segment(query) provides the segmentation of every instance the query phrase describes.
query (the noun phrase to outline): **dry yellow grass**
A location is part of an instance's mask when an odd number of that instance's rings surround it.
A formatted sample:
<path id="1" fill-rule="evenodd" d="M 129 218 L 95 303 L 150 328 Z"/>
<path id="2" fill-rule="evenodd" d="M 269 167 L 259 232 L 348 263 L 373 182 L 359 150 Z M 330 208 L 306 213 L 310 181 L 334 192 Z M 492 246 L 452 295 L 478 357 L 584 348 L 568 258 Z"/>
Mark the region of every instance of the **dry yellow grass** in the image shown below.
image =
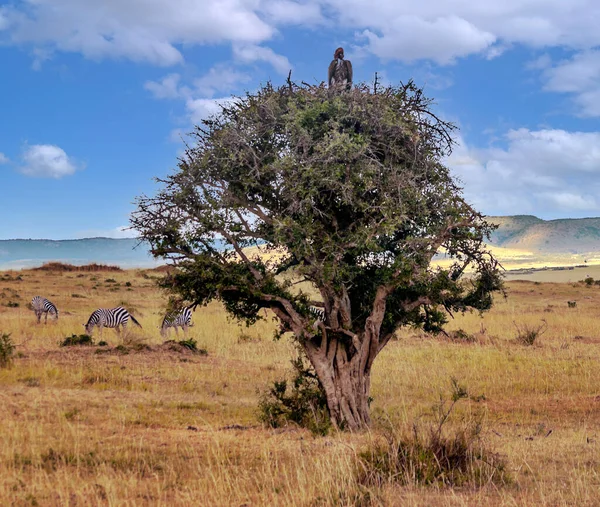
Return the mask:
<path id="1" fill-rule="evenodd" d="M 197 309 L 190 334 L 209 355 L 195 355 L 162 347 L 158 328 L 167 299 L 154 287 L 153 272 L 127 271 L 120 273 L 62 273 L 27 272 L 0 273 L 0 333 L 11 333 L 19 354 L 11 368 L 0 370 L 0 404 L 3 413 L 0 434 L 0 505 L 351 505 L 356 503 L 385 505 L 596 505 L 600 496 L 600 287 L 557 283 L 509 282 L 507 300 L 500 298 L 493 310 L 482 318 L 475 314 L 455 317 L 448 329 L 462 329 L 475 337 L 475 343 L 458 343 L 447 338 L 434 338 L 409 329 L 401 332 L 376 361 L 372 384 L 374 425 L 372 435 L 335 434 L 322 438 L 296 428 L 277 430 L 263 428 L 257 421 L 258 392 L 285 374 L 295 349 L 288 339 L 273 342 L 271 321 L 246 329 L 229 320 L 218 303 Z M 431 418 L 431 408 L 441 394 L 447 394 L 451 376 L 467 387 L 474 399 L 460 405 L 455 420 L 483 416 L 485 440 L 506 459 L 515 483 L 507 487 L 457 490 L 392 486 L 368 490 L 356 484 L 353 473 L 356 454 L 381 432 L 388 420 L 400 425 Z M 58 347 L 58 343 L 67 336 L 83 332 L 83 324 L 95 307 L 127 306 L 144 326 L 130 331 L 127 341 L 149 345 L 122 355 L 112 347 L 108 353 L 96 353 L 101 347 Z M 36 293 L 50 298 L 62 311 L 58 322 L 38 325 L 26 305 Z M 516 325 L 537 327 L 544 318 L 548 329 L 530 348 L 516 343 Z M 102 335 L 113 347 L 122 342 L 109 328 Z M 577 308 L 567 308 L 566 300 L 577 300 Z M 5 306 L 9 301 L 21 304 L 15 308 Z"/>

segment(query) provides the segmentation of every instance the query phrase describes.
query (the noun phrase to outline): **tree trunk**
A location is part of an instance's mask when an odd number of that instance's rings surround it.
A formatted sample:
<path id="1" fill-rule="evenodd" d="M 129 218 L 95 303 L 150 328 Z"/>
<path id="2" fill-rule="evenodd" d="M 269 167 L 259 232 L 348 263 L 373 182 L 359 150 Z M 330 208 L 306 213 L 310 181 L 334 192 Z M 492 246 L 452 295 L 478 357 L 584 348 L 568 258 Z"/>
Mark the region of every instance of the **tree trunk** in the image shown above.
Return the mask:
<path id="1" fill-rule="evenodd" d="M 367 429 L 370 424 L 369 402 L 370 396 L 370 373 L 364 366 L 364 361 L 360 361 L 361 355 L 357 350 L 355 356 L 348 360 L 347 355 L 346 344 L 341 340 L 333 339 L 328 345 L 331 353 L 327 354 L 320 348 L 310 344 L 306 347 L 307 354 L 312 364 L 325 392 L 328 408 L 332 423 L 338 428 L 356 431 Z M 335 351 L 330 350 L 335 346 Z"/>

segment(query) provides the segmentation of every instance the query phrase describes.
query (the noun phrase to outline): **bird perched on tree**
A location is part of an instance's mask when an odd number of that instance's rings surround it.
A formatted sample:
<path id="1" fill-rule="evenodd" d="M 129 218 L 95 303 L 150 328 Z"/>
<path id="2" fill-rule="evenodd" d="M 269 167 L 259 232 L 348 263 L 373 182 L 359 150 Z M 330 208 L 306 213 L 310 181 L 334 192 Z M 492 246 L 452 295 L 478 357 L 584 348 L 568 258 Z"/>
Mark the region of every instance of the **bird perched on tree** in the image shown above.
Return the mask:
<path id="1" fill-rule="evenodd" d="M 334 58 L 330 64 L 328 70 L 328 83 L 329 87 L 341 87 L 343 84 L 347 90 L 351 89 L 353 73 L 352 65 L 350 61 L 344 59 L 344 49 L 340 47 L 335 50 Z"/>

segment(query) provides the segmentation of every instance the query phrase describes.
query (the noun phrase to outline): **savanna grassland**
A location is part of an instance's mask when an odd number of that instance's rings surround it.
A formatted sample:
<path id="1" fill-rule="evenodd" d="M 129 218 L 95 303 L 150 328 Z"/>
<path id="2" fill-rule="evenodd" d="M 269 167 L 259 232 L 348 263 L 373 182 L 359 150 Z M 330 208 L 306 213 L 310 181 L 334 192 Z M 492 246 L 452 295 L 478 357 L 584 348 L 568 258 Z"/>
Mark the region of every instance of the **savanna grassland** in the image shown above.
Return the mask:
<path id="1" fill-rule="evenodd" d="M 507 298 L 497 297 L 495 308 L 481 319 L 476 313 L 455 317 L 448 326 L 449 336 L 432 337 L 411 329 L 403 330 L 376 361 L 372 379 L 373 430 L 370 434 L 331 433 L 323 438 L 293 426 L 271 429 L 259 424 L 257 407 L 260 394 L 275 380 L 288 374 L 295 348 L 289 339 L 272 340 L 274 324 L 268 320 L 247 329 L 228 319 L 218 303 L 197 308 L 189 335 L 206 354 L 164 342 L 158 329 L 167 299 L 155 286 L 156 271 L 89 272 L 31 271 L 0 273 L 0 335 L 9 333 L 17 348 L 11 366 L 0 369 L 0 505 L 468 505 L 595 505 L 600 503 L 600 287 L 594 284 L 508 281 Z M 452 378 L 466 388 L 470 397 L 459 402 L 445 427 L 449 429 L 474 422 L 481 422 L 481 436 L 486 445 L 506 461 L 510 482 L 462 488 L 407 486 L 387 482 L 380 486 L 359 484 L 356 458 L 393 424 L 410 432 L 413 423 L 431 424 L 434 404 L 448 397 Z M 104 329 L 105 346 L 58 346 L 66 337 L 83 332 L 83 325 L 94 308 L 120 305 L 127 307 L 144 326 L 120 337 L 111 329 Z M 38 325 L 27 303 L 37 294 L 50 298 L 61 310 L 59 321 Z M 517 340 L 517 335 L 540 329 L 531 346 Z M 569 300 L 578 301 L 575 308 L 566 307 Z"/>

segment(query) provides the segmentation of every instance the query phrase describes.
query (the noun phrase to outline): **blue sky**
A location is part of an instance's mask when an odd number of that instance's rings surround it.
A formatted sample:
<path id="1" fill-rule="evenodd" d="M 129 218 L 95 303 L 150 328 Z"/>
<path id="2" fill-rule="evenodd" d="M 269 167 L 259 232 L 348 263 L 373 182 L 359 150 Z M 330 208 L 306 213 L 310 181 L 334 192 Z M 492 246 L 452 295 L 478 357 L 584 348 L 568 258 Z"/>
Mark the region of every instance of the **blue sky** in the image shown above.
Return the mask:
<path id="1" fill-rule="evenodd" d="M 216 109 L 219 101 L 255 88 L 269 79 L 280 84 L 291 68 L 295 79 L 314 83 L 324 79 L 335 48 L 342 45 L 355 70 L 355 81 L 371 81 L 377 70 L 385 82 L 395 83 L 413 78 L 436 101 L 439 114 L 459 125 L 457 149 L 446 162 L 463 183 L 466 197 L 485 214 L 534 214 L 543 218 L 600 216 L 600 3 L 595 0 L 504 0 L 500 2 L 474 2 L 463 0 L 378 0 L 62 0 L 10 0 L 0 5 L 0 238 L 73 238 L 95 236 L 123 237 L 135 196 L 157 190 L 153 178 L 174 169 L 182 144 L 179 136 Z"/>

